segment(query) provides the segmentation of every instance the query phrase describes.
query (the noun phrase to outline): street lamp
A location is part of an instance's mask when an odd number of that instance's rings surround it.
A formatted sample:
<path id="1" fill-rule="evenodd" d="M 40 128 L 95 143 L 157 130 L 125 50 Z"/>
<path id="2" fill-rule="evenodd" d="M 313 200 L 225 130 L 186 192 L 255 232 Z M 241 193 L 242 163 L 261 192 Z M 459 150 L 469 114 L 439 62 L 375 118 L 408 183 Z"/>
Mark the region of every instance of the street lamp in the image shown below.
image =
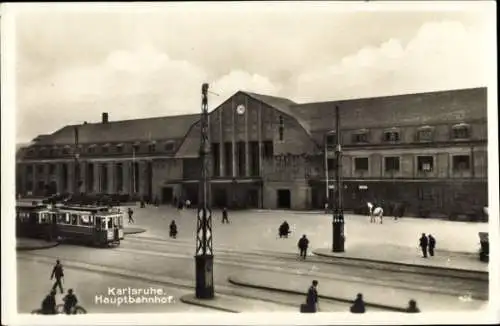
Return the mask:
<path id="1" fill-rule="evenodd" d="M 341 164 L 342 156 L 341 141 L 340 122 L 340 118 L 339 107 L 337 106 L 335 107 L 336 111 L 336 140 L 335 157 L 336 161 L 335 168 L 335 182 L 336 180 L 335 198 L 336 202 L 333 214 L 332 229 L 332 234 L 333 238 L 332 245 L 332 252 L 345 252 L 344 245 L 345 240 L 344 235 L 344 220 L 342 196 L 343 188 L 341 177 Z"/>
<path id="2" fill-rule="evenodd" d="M 195 294 L 198 299 L 214 299 L 213 269 L 212 231 L 212 219 L 211 210 L 209 206 L 210 146 L 209 135 L 208 103 L 207 94 L 209 85 L 205 82 L 202 86 L 202 110 L 200 122 L 201 134 L 200 150 L 199 152 L 202 172 L 199 184 L 200 194 L 200 202 L 197 215 L 197 226 L 196 249 L 195 261 L 196 283 Z"/>

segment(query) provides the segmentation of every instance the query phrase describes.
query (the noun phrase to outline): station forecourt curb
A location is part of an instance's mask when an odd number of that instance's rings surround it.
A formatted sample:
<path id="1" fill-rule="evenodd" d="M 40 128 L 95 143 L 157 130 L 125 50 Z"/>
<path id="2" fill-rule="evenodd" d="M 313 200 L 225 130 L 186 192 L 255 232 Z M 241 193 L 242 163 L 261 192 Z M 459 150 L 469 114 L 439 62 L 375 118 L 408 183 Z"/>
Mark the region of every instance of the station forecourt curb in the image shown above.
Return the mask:
<path id="1" fill-rule="evenodd" d="M 240 312 L 232 309 L 225 308 L 228 304 L 227 300 L 220 296 L 216 294 L 213 299 L 202 299 L 196 298 L 196 296 L 192 294 L 188 294 L 181 297 L 180 301 L 186 304 L 194 305 L 221 311 L 223 312 L 236 313 Z"/>
<path id="2" fill-rule="evenodd" d="M 125 235 L 138 234 L 146 232 L 146 229 L 140 228 L 133 228 L 135 227 L 129 228 L 127 227 L 123 229 Z"/>
<path id="3" fill-rule="evenodd" d="M 58 246 L 60 243 L 56 241 L 48 241 L 36 239 L 31 239 L 17 238 L 16 241 L 16 250 L 19 251 L 28 251 L 45 249 L 49 249 Z"/>
<path id="4" fill-rule="evenodd" d="M 489 273 L 488 270 L 484 271 L 477 270 L 473 269 L 459 268 L 440 266 L 435 266 L 420 264 L 414 264 L 394 261 L 390 261 L 379 259 L 373 259 L 362 257 L 351 257 L 339 255 L 331 252 L 328 249 L 324 248 L 322 249 L 316 249 L 311 252 L 315 255 L 322 257 L 326 257 L 336 259 L 348 260 L 357 261 L 362 261 L 374 263 L 378 263 L 387 265 L 398 266 L 410 267 L 421 268 L 425 268 L 430 270 L 447 272 L 453 272 L 472 273 L 488 277 Z"/>
<path id="5" fill-rule="evenodd" d="M 306 296 L 308 291 L 301 291 L 286 289 L 251 283 L 247 281 L 243 281 L 234 276 L 228 277 L 228 282 L 234 285 L 258 289 L 283 293 L 290 294 Z M 406 312 L 406 307 L 399 307 L 381 304 L 376 303 L 372 303 L 365 301 L 365 306 L 370 307 L 377 308 L 394 312 Z M 349 304 L 353 304 L 354 300 L 331 296 L 319 295 L 318 298 L 324 299 L 341 302 Z"/>

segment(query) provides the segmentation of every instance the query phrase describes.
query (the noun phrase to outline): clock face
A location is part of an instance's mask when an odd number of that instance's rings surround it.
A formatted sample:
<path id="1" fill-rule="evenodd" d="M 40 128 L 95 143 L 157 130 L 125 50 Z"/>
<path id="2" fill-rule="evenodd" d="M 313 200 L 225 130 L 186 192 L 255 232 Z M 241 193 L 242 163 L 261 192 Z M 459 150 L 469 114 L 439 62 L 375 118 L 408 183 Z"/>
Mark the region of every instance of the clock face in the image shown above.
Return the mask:
<path id="1" fill-rule="evenodd" d="M 236 109 L 236 112 L 241 115 L 242 114 L 244 114 L 246 109 L 244 105 L 238 105 Z"/>

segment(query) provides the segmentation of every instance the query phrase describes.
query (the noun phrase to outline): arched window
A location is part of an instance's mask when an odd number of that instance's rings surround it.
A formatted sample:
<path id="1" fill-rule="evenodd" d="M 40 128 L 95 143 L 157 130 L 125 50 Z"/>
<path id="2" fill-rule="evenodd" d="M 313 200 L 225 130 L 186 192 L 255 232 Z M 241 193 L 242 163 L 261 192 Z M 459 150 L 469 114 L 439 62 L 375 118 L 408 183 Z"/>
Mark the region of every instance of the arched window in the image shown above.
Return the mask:
<path id="1" fill-rule="evenodd" d="M 469 125 L 464 123 L 459 123 L 461 124 L 457 124 L 452 127 L 452 135 L 453 139 L 466 139 L 470 138 L 470 127 Z"/>

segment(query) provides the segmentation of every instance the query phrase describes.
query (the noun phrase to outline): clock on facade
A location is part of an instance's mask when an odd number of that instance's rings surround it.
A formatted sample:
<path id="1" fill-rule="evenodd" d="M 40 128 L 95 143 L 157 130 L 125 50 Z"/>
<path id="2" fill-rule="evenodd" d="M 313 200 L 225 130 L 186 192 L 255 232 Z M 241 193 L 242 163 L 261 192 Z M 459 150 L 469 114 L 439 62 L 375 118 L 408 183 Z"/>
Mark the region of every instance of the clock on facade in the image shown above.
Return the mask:
<path id="1" fill-rule="evenodd" d="M 244 105 L 241 104 L 237 106 L 236 111 L 237 113 L 241 115 L 244 114 L 246 109 Z"/>

